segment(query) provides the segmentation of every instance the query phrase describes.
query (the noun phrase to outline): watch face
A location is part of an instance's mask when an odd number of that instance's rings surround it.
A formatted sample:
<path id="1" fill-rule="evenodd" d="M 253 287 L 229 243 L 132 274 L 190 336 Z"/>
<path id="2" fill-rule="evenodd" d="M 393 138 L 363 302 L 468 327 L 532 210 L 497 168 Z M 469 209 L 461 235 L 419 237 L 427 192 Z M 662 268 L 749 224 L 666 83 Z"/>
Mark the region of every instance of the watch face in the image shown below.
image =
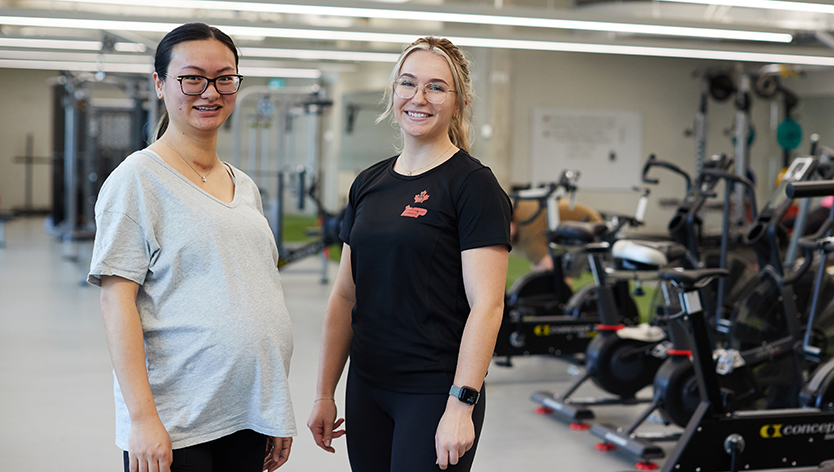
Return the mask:
<path id="1" fill-rule="evenodd" d="M 461 390 L 459 398 L 462 401 L 469 404 L 474 404 L 477 402 L 479 395 L 478 391 L 464 386 Z"/>

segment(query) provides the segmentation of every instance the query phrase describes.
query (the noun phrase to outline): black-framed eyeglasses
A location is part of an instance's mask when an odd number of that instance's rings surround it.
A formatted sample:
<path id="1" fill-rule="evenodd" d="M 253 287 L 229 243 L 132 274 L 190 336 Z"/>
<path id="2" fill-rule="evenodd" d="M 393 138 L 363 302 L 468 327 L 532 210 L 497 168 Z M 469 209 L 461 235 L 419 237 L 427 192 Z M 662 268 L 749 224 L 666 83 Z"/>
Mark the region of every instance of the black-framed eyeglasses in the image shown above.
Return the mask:
<path id="1" fill-rule="evenodd" d="M 424 95 L 427 101 L 433 104 L 442 104 L 446 99 L 448 93 L 456 93 L 456 90 L 449 90 L 445 84 L 428 82 L 422 87 Z M 415 96 L 419 87 L 416 81 L 410 78 L 403 77 L 398 79 L 394 83 L 394 92 L 400 98 L 408 100 Z"/>
<path id="2" fill-rule="evenodd" d="M 213 83 L 218 93 L 224 95 L 228 95 L 235 94 L 239 89 L 244 76 L 234 74 L 229 75 L 224 75 L 211 79 L 203 76 L 195 75 L 189 75 L 177 76 L 176 80 L 180 83 L 183 94 L 193 96 L 203 94 L 207 89 L 209 85 Z"/>

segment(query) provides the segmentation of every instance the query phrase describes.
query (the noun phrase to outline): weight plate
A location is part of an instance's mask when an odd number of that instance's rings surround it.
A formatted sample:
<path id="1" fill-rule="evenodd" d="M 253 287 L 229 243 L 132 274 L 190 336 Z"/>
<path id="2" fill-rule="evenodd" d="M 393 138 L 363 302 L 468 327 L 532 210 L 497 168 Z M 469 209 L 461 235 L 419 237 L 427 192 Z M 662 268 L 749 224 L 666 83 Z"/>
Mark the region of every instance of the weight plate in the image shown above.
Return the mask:
<path id="1" fill-rule="evenodd" d="M 783 121 L 777 128 L 777 140 L 779 145 L 786 151 L 790 151 L 798 147 L 802 140 L 802 128 L 795 120 L 788 118 Z"/>
<path id="2" fill-rule="evenodd" d="M 731 77 L 727 74 L 723 73 L 719 73 L 709 78 L 709 91 L 711 96 L 717 101 L 725 101 L 737 90 Z"/>
<path id="3" fill-rule="evenodd" d="M 764 74 L 756 77 L 754 84 L 754 90 L 759 97 L 767 99 L 775 96 L 779 89 L 779 82 L 777 76 Z"/>

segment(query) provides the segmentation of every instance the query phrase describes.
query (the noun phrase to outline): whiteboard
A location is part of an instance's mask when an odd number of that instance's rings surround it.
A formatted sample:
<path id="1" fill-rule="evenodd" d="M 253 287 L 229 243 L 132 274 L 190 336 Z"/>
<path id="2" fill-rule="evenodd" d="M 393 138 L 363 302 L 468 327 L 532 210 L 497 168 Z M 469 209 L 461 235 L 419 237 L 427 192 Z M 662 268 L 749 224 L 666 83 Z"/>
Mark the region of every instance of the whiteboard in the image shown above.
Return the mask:
<path id="1" fill-rule="evenodd" d="M 530 170 L 530 181 L 534 184 L 556 181 L 564 169 L 578 170 L 581 174 L 578 187 L 586 189 L 604 189 L 617 190 L 628 189 L 639 184 L 642 165 L 642 116 L 638 111 L 618 110 L 595 110 L 535 108 L 533 112 L 532 141 L 532 152 Z"/>

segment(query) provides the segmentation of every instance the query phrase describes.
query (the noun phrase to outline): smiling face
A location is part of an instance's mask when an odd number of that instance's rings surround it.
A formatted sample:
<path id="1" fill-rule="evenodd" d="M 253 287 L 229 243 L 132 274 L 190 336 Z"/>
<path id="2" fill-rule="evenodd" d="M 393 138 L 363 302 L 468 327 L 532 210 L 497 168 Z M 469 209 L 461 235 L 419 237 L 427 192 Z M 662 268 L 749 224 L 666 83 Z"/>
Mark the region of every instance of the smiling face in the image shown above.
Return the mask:
<path id="1" fill-rule="evenodd" d="M 412 53 L 406 58 L 401 67 L 398 79 L 407 79 L 417 86 L 417 91 L 413 97 L 409 99 L 400 98 L 395 92 L 393 96 L 393 108 L 395 119 L 405 134 L 406 139 L 412 138 L 425 141 L 448 139 L 448 133 L 452 118 L 457 110 L 457 97 L 455 93 L 448 93 L 445 100 L 440 104 L 429 103 L 425 95 L 425 84 L 430 83 L 437 84 L 448 90 L 456 90 L 451 70 L 445 59 L 439 55 L 426 51 L 419 50 Z"/>
<path id="2" fill-rule="evenodd" d="M 183 94 L 177 76 L 196 75 L 210 78 L 237 73 L 234 54 L 227 46 L 215 39 L 203 40 L 187 41 L 177 44 L 172 50 L 171 59 L 165 79 L 154 74 L 157 92 L 164 100 L 170 121 L 169 127 L 176 131 L 188 134 L 214 133 L 230 115 L 234 107 L 236 95 L 221 95 L 211 83 L 201 95 L 192 96 Z"/>

